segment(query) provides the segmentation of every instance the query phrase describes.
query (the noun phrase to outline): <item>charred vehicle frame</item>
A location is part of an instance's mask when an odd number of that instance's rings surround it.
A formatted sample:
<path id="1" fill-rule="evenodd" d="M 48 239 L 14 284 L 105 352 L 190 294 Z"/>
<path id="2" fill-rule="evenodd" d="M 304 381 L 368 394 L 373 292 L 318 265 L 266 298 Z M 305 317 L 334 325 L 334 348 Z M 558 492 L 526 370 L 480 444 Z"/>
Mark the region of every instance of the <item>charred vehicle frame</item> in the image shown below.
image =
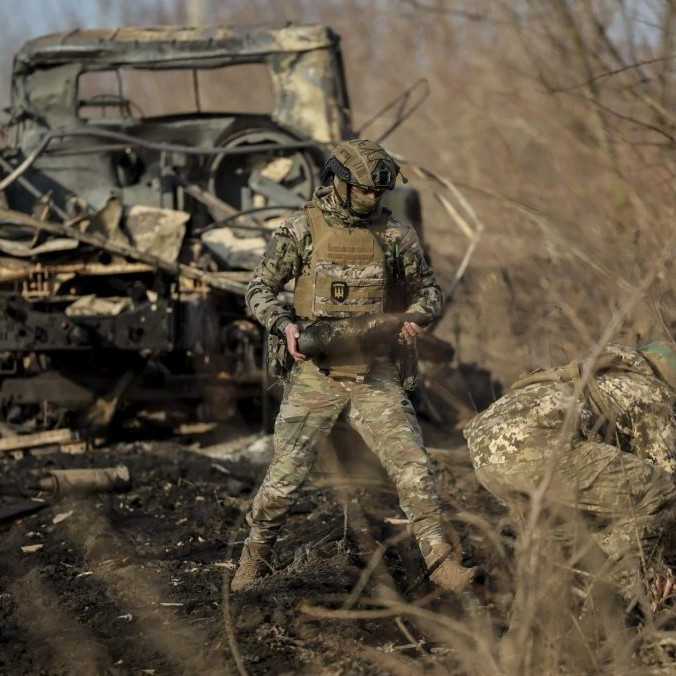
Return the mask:
<path id="1" fill-rule="evenodd" d="M 258 397 L 264 377 L 261 367 L 262 329 L 247 318 L 242 297 L 250 273 L 278 220 L 310 199 L 330 146 L 354 134 L 339 37 L 328 27 L 289 25 L 281 27 L 135 28 L 76 31 L 42 37 L 25 44 L 14 58 L 9 119 L 3 128 L 0 161 L 0 408 L 3 420 L 21 430 L 73 423 L 96 429 L 109 425 L 121 401 L 137 406 L 200 403 L 207 418 L 226 416 L 237 401 Z M 419 221 L 419 200 L 414 190 L 396 199 Z M 261 76 L 267 82 L 267 108 L 261 108 Z M 244 103 L 234 102 L 244 92 Z"/>

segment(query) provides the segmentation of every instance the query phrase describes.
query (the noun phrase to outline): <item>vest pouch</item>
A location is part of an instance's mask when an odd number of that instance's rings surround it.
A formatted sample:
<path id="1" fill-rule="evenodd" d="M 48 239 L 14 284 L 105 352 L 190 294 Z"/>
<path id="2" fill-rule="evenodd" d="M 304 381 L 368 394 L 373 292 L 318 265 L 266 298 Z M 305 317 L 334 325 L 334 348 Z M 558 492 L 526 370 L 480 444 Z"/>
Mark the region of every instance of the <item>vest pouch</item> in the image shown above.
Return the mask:
<path id="1" fill-rule="evenodd" d="M 321 318 L 343 318 L 384 312 L 385 284 L 383 277 L 352 279 L 342 273 L 342 270 L 327 270 L 319 265 L 315 275 L 313 305 L 312 309 L 314 317 Z"/>
<path id="2" fill-rule="evenodd" d="M 266 337 L 266 352 L 265 359 L 268 376 L 272 379 L 286 379 L 293 365 L 293 359 L 289 353 L 285 337 L 281 337 L 269 331 Z"/>
<path id="3" fill-rule="evenodd" d="M 409 343 L 400 339 L 395 350 L 395 362 L 397 366 L 400 378 L 400 382 L 405 392 L 410 393 L 414 392 L 417 388 L 419 371 L 418 370 L 418 353 L 416 343 Z"/>

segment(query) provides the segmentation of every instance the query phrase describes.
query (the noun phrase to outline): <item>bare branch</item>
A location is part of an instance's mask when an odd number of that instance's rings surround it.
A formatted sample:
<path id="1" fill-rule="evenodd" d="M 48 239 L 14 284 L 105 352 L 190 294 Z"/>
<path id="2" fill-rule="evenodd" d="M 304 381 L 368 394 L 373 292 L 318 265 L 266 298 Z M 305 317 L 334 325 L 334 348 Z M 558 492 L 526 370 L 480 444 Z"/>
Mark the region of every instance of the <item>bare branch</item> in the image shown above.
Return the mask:
<path id="1" fill-rule="evenodd" d="M 480 22 L 489 21 L 495 23 L 499 23 L 495 18 L 487 14 L 454 9 L 447 7 L 443 7 L 426 4 L 420 0 L 401 0 L 404 4 L 408 5 L 415 10 L 435 14 L 440 14 L 448 16 L 452 16 L 475 22 Z"/>
<path id="2" fill-rule="evenodd" d="M 594 76 L 590 79 L 566 87 L 552 88 L 551 93 L 565 93 L 583 87 L 587 87 L 593 83 L 606 79 L 631 70 L 638 69 L 644 66 L 658 63 L 669 62 L 676 60 L 676 54 L 669 57 L 661 57 L 642 61 L 635 63 L 624 65 L 615 69 L 604 72 Z"/>

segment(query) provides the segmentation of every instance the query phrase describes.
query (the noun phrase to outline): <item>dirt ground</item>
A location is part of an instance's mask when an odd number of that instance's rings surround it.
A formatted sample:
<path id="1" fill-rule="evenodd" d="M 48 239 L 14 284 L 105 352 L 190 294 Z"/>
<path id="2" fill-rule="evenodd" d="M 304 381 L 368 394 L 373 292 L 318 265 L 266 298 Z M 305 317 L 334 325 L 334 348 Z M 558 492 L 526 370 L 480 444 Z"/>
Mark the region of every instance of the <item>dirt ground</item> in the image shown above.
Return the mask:
<path id="1" fill-rule="evenodd" d="M 419 665 L 450 664 L 454 658 L 422 625 L 394 617 L 348 621 L 315 617 L 306 607 L 345 608 L 345 600 L 381 543 L 393 537 L 400 541 L 386 550 L 383 564 L 375 570 L 361 596 L 375 598 L 395 588 L 408 601 L 423 600 L 426 608 L 442 610 L 451 617 L 461 612 L 456 600 L 436 593 L 422 577 L 422 563 L 414 543 L 406 533 L 394 491 L 367 456 L 343 459 L 347 474 L 336 475 L 336 465 L 322 461 L 294 510 L 275 549 L 275 572 L 250 591 L 224 596 L 224 580 L 238 558 L 246 530 L 242 515 L 265 467 L 242 459 L 210 458 L 191 451 L 198 439 L 184 437 L 168 440 L 117 443 L 79 455 L 54 454 L 2 459 L 3 482 L 28 496 L 36 496 L 31 484 L 49 468 L 99 467 L 125 464 L 130 470 L 133 484 L 129 492 L 74 498 L 38 494 L 50 504 L 37 513 L 0 526 L 0 674 L 182 674 L 237 673 L 234 654 L 238 650 L 249 674 L 368 674 L 397 673 L 409 658 Z M 488 498 L 478 490 L 459 440 L 429 429 L 431 445 L 447 447 L 432 452 L 449 511 L 473 509 Z M 460 526 L 468 564 L 480 559 L 481 538 Z M 498 506 L 484 502 L 481 510 L 500 518 Z M 0 500 L 0 508 L 22 497 L 5 494 Z M 36 552 L 21 550 L 30 545 L 42 545 Z M 352 609 L 368 608 L 361 600 Z"/>

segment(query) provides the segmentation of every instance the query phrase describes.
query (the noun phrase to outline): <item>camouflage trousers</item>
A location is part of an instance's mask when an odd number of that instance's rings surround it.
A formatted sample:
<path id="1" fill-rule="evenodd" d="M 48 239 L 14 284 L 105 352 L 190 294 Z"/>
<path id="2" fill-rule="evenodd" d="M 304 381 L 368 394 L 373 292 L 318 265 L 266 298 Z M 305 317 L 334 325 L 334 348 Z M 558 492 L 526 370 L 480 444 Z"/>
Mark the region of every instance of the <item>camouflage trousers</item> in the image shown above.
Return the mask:
<path id="1" fill-rule="evenodd" d="M 582 440 L 561 451 L 560 458 L 534 460 L 532 451 L 528 453 L 529 461 L 500 464 L 483 464 L 476 472 L 478 480 L 486 489 L 512 508 L 522 519 L 528 502 L 523 498 L 535 489 L 545 476 L 548 462 L 556 462 L 549 496 L 550 503 L 572 514 L 582 514 L 588 535 L 607 558 L 605 578 L 631 598 L 638 592 L 637 584 L 661 570 L 661 541 L 676 519 L 676 488 L 672 476 L 652 463 L 607 444 Z M 566 539 L 568 530 L 576 530 L 574 519 L 564 517 L 561 535 Z M 559 442 L 558 432 L 552 429 L 549 449 L 556 449 Z M 542 441 L 542 429 L 537 440 Z"/>
<path id="2" fill-rule="evenodd" d="M 313 467 L 319 442 L 328 436 L 341 413 L 377 456 L 398 491 L 401 508 L 409 519 L 419 544 L 432 546 L 444 542 L 442 534 L 442 516 L 419 426 L 412 406 L 400 385 L 398 371 L 392 363 L 384 361 L 376 363 L 364 382 L 335 379 L 321 372 L 313 362 L 307 361 L 295 365 L 286 388 L 275 426 L 273 458 L 246 519 L 251 527 L 249 542 L 272 543 L 300 488 Z"/>

